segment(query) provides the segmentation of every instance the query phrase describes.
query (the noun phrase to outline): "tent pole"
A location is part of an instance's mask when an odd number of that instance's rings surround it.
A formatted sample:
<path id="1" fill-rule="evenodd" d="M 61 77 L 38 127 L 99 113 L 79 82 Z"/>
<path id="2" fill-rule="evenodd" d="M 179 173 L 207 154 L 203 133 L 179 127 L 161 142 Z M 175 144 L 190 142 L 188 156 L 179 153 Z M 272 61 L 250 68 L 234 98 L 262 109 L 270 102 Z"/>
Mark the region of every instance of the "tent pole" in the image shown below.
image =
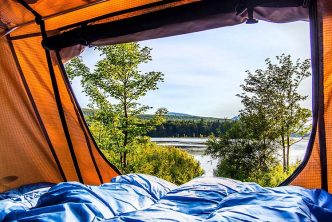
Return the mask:
<path id="1" fill-rule="evenodd" d="M 70 135 L 69 130 L 62 105 L 60 94 L 53 66 L 51 57 L 50 52 L 46 47 L 45 49 L 46 57 L 50 73 L 51 80 L 55 98 L 58 110 L 59 116 L 60 117 L 63 129 L 70 152 L 73 162 L 79 181 L 79 182 L 84 183 L 76 156 L 72 142 Z M 46 38 L 46 34 L 45 25 L 43 20 L 37 20 L 36 18 L 36 22 L 40 25 L 43 38 L 44 39 Z"/>
<path id="2" fill-rule="evenodd" d="M 321 169 L 321 183 L 322 189 L 328 191 L 328 175 L 327 154 L 326 141 L 325 118 L 325 114 L 324 91 L 324 70 L 323 63 L 319 53 L 317 53 L 317 61 L 319 69 L 318 78 L 319 83 L 318 94 L 318 100 L 317 102 L 319 107 L 318 110 L 318 132 L 319 146 Z M 324 46 L 323 47 L 324 41 L 319 35 L 319 30 L 320 32 L 319 25 L 320 25 L 319 20 L 317 8 L 317 1 L 313 1 L 315 5 L 316 9 L 314 16 L 316 21 L 315 23 L 317 31 L 317 38 L 314 39 L 317 45 L 316 47 L 322 50 L 318 50 L 318 52 L 323 50 Z"/>
<path id="3" fill-rule="evenodd" d="M 79 105 L 73 91 L 71 87 L 67 76 L 66 75 L 65 69 L 61 60 L 61 57 L 58 50 L 56 50 L 56 52 L 57 62 L 60 68 L 61 75 L 63 80 L 64 80 L 66 87 L 68 91 L 71 95 L 69 95 L 71 102 L 74 108 L 75 112 L 77 118 L 82 131 L 84 135 L 89 152 L 91 158 L 96 171 L 99 179 L 101 183 L 104 183 L 98 166 L 95 159 L 87 132 L 86 133 L 86 128 L 84 128 L 84 126 L 82 122 L 83 115 L 80 111 L 79 113 L 80 108 L 76 106 L 78 106 Z"/>
<path id="4" fill-rule="evenodd" d="M 87 122 L 85 121 L 83 113 L 79 103 L 75 95 L 71 85 L 68 78 L 67 74 L 61 59 L 60 53 L 57 49 L 56 52 L 58 63 L 62 72 L 62 75 L 68 89 L 68 90 L 72 95 L 71 99 L 73 99 L 72 103 L 76 102 L 75 103 L 77 106 L 77 110 L 78 114 L 82 117 L 82 123 L 86 130 L 92 141 L 92 142 L 97 149 L 97 150 L 100 155 L 117 174 L 121 175 L 122 173 L 118 170 L 116 166 L 115 166 L 111 163 L 109 161 L 105 156 L 100 150 L 90 130 L 89 129 Z"/>
<path id="5" fill-rule="evenodd" d="M 45 52 L 48 66 L 50 72 L 50 76 L 51 80 L 58 111 L 62 126 L 70 152 L 73 162 L 74 166 L 79 182 L 84 183 L 79 166 L 75 153 L 70 135 L 64 112 L 59 91 L 55 74 L 53 66 L 51 57 L 50 52 L 47 48 L 45 48 Z M 28 10 L 34 15 L 35 15 L 35 22 L 40 26 L 41 32 L 43 39 L 46 39 L 47 37 L 45 26 L 45 24 L 43 20 L 41 15 L 36 12 L 32 7 L 23 0 L 17 0 L 20 4 Z"/>

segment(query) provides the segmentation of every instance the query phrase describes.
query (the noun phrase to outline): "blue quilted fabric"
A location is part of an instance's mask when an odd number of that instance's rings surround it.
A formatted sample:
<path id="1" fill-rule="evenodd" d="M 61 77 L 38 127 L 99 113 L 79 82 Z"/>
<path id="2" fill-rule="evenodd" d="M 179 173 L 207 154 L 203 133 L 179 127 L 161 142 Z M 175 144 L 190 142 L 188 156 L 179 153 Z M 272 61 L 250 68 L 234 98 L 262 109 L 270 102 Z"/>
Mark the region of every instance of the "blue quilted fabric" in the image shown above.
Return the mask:
<path id="1" fill-rule="evenodd" d="M 199 177 L 181 186 L 177 186 L 161 179 L 151 176 L 139 174 L 130 174 L 116 177 L 109 183 L 98 186 L 89 186 L 74 182 L 61 183 L 56 185 L 44 183 L 26 186 L 0 194 L 0 221 L 68 221 L 72 222 L 81 221 L 106 221 L 110 222 L 121 221 L 182 221 L 223 221 L 331 221 L 332 215 L 332 195 L 322 190 L 310 190 L 299 187 L 289 186 L 274 188 L 264 188 L 254 183 L 245 183 L 230 179 L 211 177 Z"/>

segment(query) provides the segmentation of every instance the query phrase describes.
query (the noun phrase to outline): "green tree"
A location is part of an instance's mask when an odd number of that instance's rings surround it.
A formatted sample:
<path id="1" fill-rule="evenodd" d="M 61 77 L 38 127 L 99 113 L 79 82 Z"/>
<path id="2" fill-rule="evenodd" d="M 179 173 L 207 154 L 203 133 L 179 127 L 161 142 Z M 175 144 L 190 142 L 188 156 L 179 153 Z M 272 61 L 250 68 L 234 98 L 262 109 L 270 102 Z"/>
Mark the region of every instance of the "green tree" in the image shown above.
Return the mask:
<path id="1" fill-rule="evenodd" d="M 277 57 L 277 64 L 273 64 L 269 58 L 266 61 L 267 68 L 265 70 L 259 69 L 252 73 L 247 71 L 248 76 L 241 87 L 243 92 L 238 95 L 241 99 L 244 108 L 240 111 L 240 118 L 232 124 L 229 130 L 222 134 L 217 138 L 211 137 L 208 142 L 208 148 L 206 152 L 215 158 L 219 158 L 219 163 L 215 172 L 216 175 L 234 178 L 246 181 L 254 181 L 266 186 L 275 186 L 286 178 L 295 168 L 298 163 L 294 164 L 290 164 L 289 159 L 290 147 L 304 138 L 310 132 L 310 126 L 307 124 L 311 114 L 310 110 L 301 107 L 300 103 L 307 98 L 298 92 L 299 86 L 304 79 L 310 76 L 310 60 L 292 62 L 291 56 L 282 55 Z M 281 146 L 283 153 L 283 160 L 281 165 L 277 157 L 277 153 Z M 298 135 L 297 139 L 291 139 L 294 134 Z"/>
<path id="2" fill-rule="evenodd" d="M 277 157 L 276 159 L 274 144 L 271 142 L 269 143 L 258 138 L 253 138 L 253 134 L 248 128 L 245 122 L 239 120 L 234 122 L 232 126 L 225 134 L 221 135 L 217 138 L 213 136 L 210 137 L 207 143 L 206 153 L 209 154 L 214 158 L 219 159 L 218 165 L 214 172 L 215 176 L 228 177 L 244 181 L 248 181 L 251 178 L 258 172 L 267 172 L 277 165 Z"/>
<path id="3" fill-rule="evenodd" d="M 127 43 L 102 47 L 96 47 L 95 50 L 98 50 L 102 59 L 98 61 L 93 72 L 85 65 L 80 57 L 75 58 L 65 65 L 68 75 L 71 80 L 77 77 L 81 77 L 81 84 L 85 92 L 89 97 L 91 102 L 88 106 L 95 111 L 93 115 L 90 119 L 90 125 L 95 129 L 92 131 L 103 133 L 108 135 L 97 135 L 101 148 L 115 150 L 119 155 L 119 160 L 122 171 L 126 169 L 128 165 L 128 154 L 134 150 L 137 143 L 144 140 L 144 135 L 158 125 L 164 122 L 164 115 L 168 111 L 163 108 L 158 110 L 152 119 L 146 120 L 138 117 L 143 114 L 151 107 L 138 103 L 139 99 L 143 97 L 149 91 L 158 89 L 157 84 L 163 81 L 163 73 L 154 71 L 143 73 L 139 70 L 139 65 L 151 61 L 151 48 L 145 47 L 142 48 L 138 43 Z"/>
<path id="4" fill-rule="evenodd" d="M 283 158 L 283 167 L 284 171 L 288 171 L 290 163 L 289 157 L 291 146 L 300 141 L 309 134 L 311 127 L 307 122 L 311 116 L 311 110 L 301 107 L 301 102 L 308 98 L 300 94 L 298 90 L 302 81 L 311 75 L 310 68 L 310 60 L 301 61 L 298 58 L 295 63 L 291 60 L 291 55 L 276 56 L 277 64 L 272 63 L 270 59 L 266 59 L 266 64 L 267 68 L 265 70 L 259 69 L 254 72 L 247 71 L 248 76 L 245 80 L 245 84 L 241 85 L 242 93 L 238 95 L 241 99 L 244 108 L 240 112 L 241 119 L 246 122 L 247 126 L 252 130 L 254 138 L 260 137 L 261 140 L 268 140 L 278 142 L 282 148 Z M 300 137 L 297 139 L 291 139 L 294 134 Z"/>
<path id="5" fill-rule="evenodd" d="M 130 155 L 128 155 L 128 164 L 126 168 L 122 169 L 122 173 L 140 173 L 153 175 L 179 185 L 187 182 L 196 177 L 201 176 L 204 172 L 199 163 L 195 158 L 186 151 L 179 148 L 171 147 L 162 147 L 149 141 L 149 138 L 145 137 L 141 137 L 141 139 L 146 141 L 140 141 L 135 144 L 135 149 L 131 151 Z M 97 121 L 91 121 L 89 127 L 99 147 L 109 146 L 108 145 L 112 139 L 112 135 L 109 131 L 109 128 Z M 118 152 L 113 149 L 102 149 L 102 151 L 109 161 L 116 165 L 120 169 L 122 164 L 118 161 Z"/>

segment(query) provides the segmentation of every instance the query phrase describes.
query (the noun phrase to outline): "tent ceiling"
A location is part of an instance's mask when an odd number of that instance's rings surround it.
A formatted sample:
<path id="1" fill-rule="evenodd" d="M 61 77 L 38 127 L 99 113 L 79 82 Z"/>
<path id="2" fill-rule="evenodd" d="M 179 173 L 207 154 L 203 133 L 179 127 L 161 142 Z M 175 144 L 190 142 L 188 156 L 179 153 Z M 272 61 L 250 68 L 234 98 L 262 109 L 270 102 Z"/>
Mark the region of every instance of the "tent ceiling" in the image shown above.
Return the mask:
<path id="1" fill-rule="evenodd" d="M 253 0 L 249 1 L 241 0 L 146 0 L 114 0 L 77 0 L 73 1 L 59 0 L 55 1 L 37 0 L 24 0 L 31 8 L 41 15 L 45 23 L 49 36 L 60 34 L 65 31 L 73 29 L 72 33 L 87 26 L 104 23 L 110 23 L 155 13 L 158 11 L 169 11 L 164 13 L 174 16 L 173 21 L 169 21 L 168 23 L 191 21 L 196 21 L 195 17 L 201 18 L 212 15 L 230 13 L 235 17 L 236 11 L 239 13 L 244 11 L 248 7 L 264 6 L 265 7 L 293 7 L 306 5 L 305 0 Z M 35 16 L 20 4 L 18 0 L 4 0 L 0 6 L 0 26 L 5 27 L 2 34 L 11 32 L 11 37 L 26 37 L 40 35 L 40 31 L 39 27 L 35 22 Z M 160 16 L 151 16 L 154 23 L 161 27 L 161 20 L 165 23 Z M 141 27 L 135 30 L 146 30 L 146 20 L 143 24 L 137 24 Z M 148 24 L 149 28 L 156 27 Z M 192 16 L 197 13 L 200 15 Z M 242 21 L 238 17 L 237 20 Z"/>
<path id="2" fill-rule="evenodd" d="M 64 1 L 60 0 L 50 2 L 56 2 L 54 7 L 49 6 L 49 1 L 45 1 L 39 0 L 40 4 L 37 3 L 33 4 L 29 4 L 29 6 L 42 16 L 45 21 L 47 30 L 56 30 L 71 25 L 102 16 L 114 13 L 119 13 L 127 11 L 125 10 L 135 9 L 139 7 L 146 6 L 165 5 L 166 8 L 171 2 L 176 2 L 173 0 L 164 1 L 160 0 L 133 0 L 129 1 L 125 0 L 110 1 L 112 0 L 84 1 Z M 0 7 L 15 9 L 15 14 L 28 14 L 29 16 L 15 18 L 15 22 L 6 23 L 9 29 L 15 29 L 15 32 L 11 35 L 23 35 L 38 32 L 38 27 L 35 23 L 34 16 L 15 1 L 9 1 Z M 183 1 L 175 1 L 184 4 L 192 1 L 185 0 Z M 59 7 L 62 3 L 64 7 Z M 4 6 L 8 3 L 7 7 Z M 12 21 L 14 18 L 10 18 Z M 85 2 L 85 4 L 81 3 Z"/>
<path id="3" fill-rule="evenodd" d="M 227 1 L 209 0 L 201 1 L 193 0 L 191 1 L 176 1 L 167 7 L 163 4 L 156 10 L 150 10 L 144 9 L 139 13 L 135 13 L 139 11 L 134 11 L 129 14 L 125 14 L 121 19 L 115 19 L 111 15 L 108 19 L 107 16 L 100 20 L 95 20 L 79 23 L 82 26 L 75 28 L 69 27 L 73 29 L 51 37 L 45 41 L 45 45 L 51 49 L 57 49 L 72 46 L 78 44 L 88 45 L 93 44 L 97 45 L 104 44 L 111 44 L 132 41 L 136 41 L 194 32 L 214 28 L 242 23 L 247 15 L 246 8 L 254 8 L 259 18 L 275 22 L 285 22 L 302 20 L 308 18 L 308 12 L 306 8 L 302 7 L 297 7 L 305 5 L 304 0 L 284 1 L 251 1 L 250 5 L 247 1 Z M 273 10 L 269 7 L 280 7 L 280 9 L 273 8 Z"/>
<path id="4" fill-rule="evenodd" d="M 69 12 L 84 6 L 92 6 L 99 3 L 104 2 L 109 0 L 79 0 L 71 1 L 59 0 L 55 1 L 35 0 L 25 0 L 25 2 L 29 4 L 37 13 L 44 17 L 55 15 L 61 13 Z M 6 13 L 0 15 L 2 19 L 5 14 L 9 17 L 7 21 L 11 21 L 7 25 L 9 27 L 23 24 L 34 21 L 34 17 L 31 13 L 27 13 L 27 11 L 18 1 L 14 0 L 3 0 L 0 6 L 0 10 Z"/>

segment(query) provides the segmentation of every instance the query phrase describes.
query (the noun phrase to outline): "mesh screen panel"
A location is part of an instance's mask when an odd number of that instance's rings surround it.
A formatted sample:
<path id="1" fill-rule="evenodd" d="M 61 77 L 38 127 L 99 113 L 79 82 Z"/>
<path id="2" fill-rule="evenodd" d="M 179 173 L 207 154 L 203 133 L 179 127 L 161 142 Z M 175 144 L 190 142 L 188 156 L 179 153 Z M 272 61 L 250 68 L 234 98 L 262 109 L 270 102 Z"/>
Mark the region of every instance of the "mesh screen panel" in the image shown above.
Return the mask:
<path id="1" fill-rule="evenodd" d="M 83 135 L 86 144 L 82 144 L 83 146 L 87 146 L 90 158 L 90 165 L 85 167 L 94 167 L 95 171 L 94 177 L 83 175 L 83 177 L 87 179 L 86 183 L 93 184 L 93 181 L 90 182 L 91 178 L 95 178 L 96 181 L 96 176 L 103 182 L 107 182 L 109 181 L 118 174 L 114 172 L 114 169 L 110 170 L 110 167 L 113 168 L 108 162 L 103 155 L 101 155 L 93 139 L 87 126 L 84 121 L 84 118 L 77 101 L 75 96 L 72 90 L 68 79 L 62 65 L 62 74 L 61 78 L 63 81 L 64 86 L 69 94 L 68 95 L 72 104 L 76 115 L 75 119 L 76 126 L 69 126 L 70 129 L 76 127 L 77 133 L 81 134 L 79 138 L 83 140 Z M 61 66 L 61 59 L 59 54 L 57 63 Z M 78 125 L 80 127 L 78 130 Z"/>
<path id="2" fill-rule="evenodd" d="M 77 158 L 84 182 L 88 184 L 97 184 L 104 181 L 109 181 L 113 177 L 117 175 L 110 170 L 108 165 L 104 166 L 104 168 L 107 167 L 103 172 L 104 176 L 104 180 L 100 181 L 98 176 L 98 172 L 100 172 L 100 167 L 106 163 L 103 161 L 94 161 L 96 156 L 101 155 L 91 150 L 96 148 L 87 134 L 87 130 L 83 124 L 83 117 L 79 116 L 77 104 L 73 103 L 75 102 L 72 94 L 68 91 L 68 87 L 60 71 L 59 66 L 57 66 L 55 70 L 58 83 L 59 90 L 62 97 L 62 104 L 65 114 L 71 138 L 75 152 L 76 158 Z"/>
<path id="3" fill-rule="evenodd" d="M 0 163 L 0 192 L 23 184 L 46 181 L 53 182 L 61 181 L 61 177 L 47 145 L 46 141 L 25 90 L 11 50 L 6 38 L 0 38 L 0 50 L 3 56 L 0 56 L 0 92 L 1 110 L 0 121 L 1 125 L 0 136 L 0 154 L 1 158 Z"/>
<path id="4" fill-rule="evenodd" d="M 57 111 L 57 107 L 53 91 L 48 68 L 44 49 L 41 46 L 41 37 L 36 37 L 19 40 L 13 42 L 18 59 L 28 83 L 30 89 L 34 99 L 51 141 L 55 145 L 56 153 L 59 157 L 60 162 L 64 170 L 67 180 L 78 180 L 77 176 L 74 170 L 74 166 L 72 161 L 68 161 L 70 154 L 62 127 L 60 118 Z M 62 157 L 67 157 L 63 159 Z"/>
<path id="5" fill-rule="evenodd" d="M 319 150 L 318 138 L 316 135 L 315 141 L 311 155 L 309 160 L 306 166 L 298 176 L 292 181 L 291 185 L 295 185 L 304 187 L 309 188 L 321 188 L 321 170 Z"/>
<path id="6" fill-rule="evenodd" d="M 75 157 L 71 156 L 58 111 L 44 49 L 41 45 L 41 37 L 33 37 L 25 39 L 12 41 L 19 66 L 23 70 L 23 75 L 42 122 L 37 121 L 35 109 L 33 109 L 19 75 L 18 69 L 6 38 L 1 38 L 1 52 L 6 54 L 0 58 L 0 85 L 0 97 L 3 104 L 1 108 L 0 122 L 4 126 L 0 132 L 0 148 L 1 152 L 0 171 L 0 192 L 20 185 L 41 182 L 60 182 L 65 180 L 72 181 L 78 181 L 78 175 L 74 168 L 73 158 L 77 159 L 79 169 L 84 183 L 97 185 L 108 181 L 119 173 L 103 156 L 95 145 L 78 110 L 78 106 L 68 86 L 55 56 L 52 57 L 54 70 L 64 112 L 74 150 Z M 41 123 L 45 127 L 47 135 L 64 172 L 65 178 L 62 178 L 59 169 L 41 128 Z"/>
<path id="7" fill-rule="evenodd" d="M 332 192 L 332 177 L 331 179 L 332 173 L 332 1 L 323 0 L 320 6 L 322 11 L 323 17 L 323 54 L 324 76 L 324 116 L 325 120 L 326 142 L 326 148 L 327 154 L 326 152 L 327 162 L 327 172 L 328 184 L 329 192 Z"/>
<path id="8" fill-rule="evenodd" d="M 321 64 L 323 68 L 323 90 L 324 102 L 323 106 L 324 112 L 324 119 L 326 150 L 326 157 L 323 155 L 320 159 L 320 152 L 324 144 L 319 144 L 317 136 L 315 142 L 313 149 L 313 152 L 307 165 L 304 170 L 303 170 L 291 184 L 311 188 L 320 188 L 323 186 L 322 181 L 323 176 L 327 177 L 328 191 L 332 191 L 332 137 L 332 87 L 332 2 L 327 0 L 319 0 L 317 3 L 317 11 L 320 47 L 318 50 L 322 59 Z M 322 164 L 325 158 L 327 162 L 327 175 L 322 175 Z M 317 121 L 322 123 L 321 118 Z"/>

